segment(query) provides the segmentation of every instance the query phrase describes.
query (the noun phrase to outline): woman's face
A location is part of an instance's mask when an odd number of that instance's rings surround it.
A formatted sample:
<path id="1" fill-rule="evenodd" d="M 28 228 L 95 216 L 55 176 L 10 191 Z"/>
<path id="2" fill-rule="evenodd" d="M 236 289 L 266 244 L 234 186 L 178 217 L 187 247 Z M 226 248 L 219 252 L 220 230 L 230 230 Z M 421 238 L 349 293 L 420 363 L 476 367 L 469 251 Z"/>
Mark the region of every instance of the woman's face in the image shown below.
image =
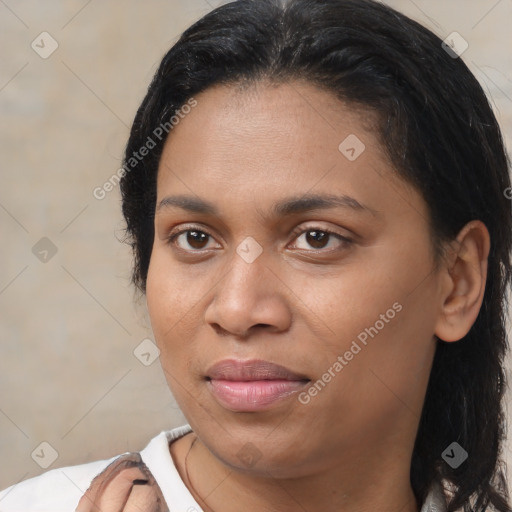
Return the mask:
<path id="1" fill-rule="evenodd" d="M 213 454 L 234 469 L 292 476 L 332 467 L 346 456 L 363 463 L 390 453 L 406 459 L 411 455 L 435 348 L 434 331 L 440 309 L 441 279 L 434 270 L 426 204 L 418 193 L 393 174 L 392 168 L 371 129 L 373 117 L 339 103 L 331 94 L 304 83 L 292 82 L 278 86 L 261 85 L 244 90 L 219 85 L 196 96 L 197 106 L 174 127 L 166 143 L 158 172 L 155 236 L 147 281 L 147 304 L 166 379 L 190 425 Z"/>

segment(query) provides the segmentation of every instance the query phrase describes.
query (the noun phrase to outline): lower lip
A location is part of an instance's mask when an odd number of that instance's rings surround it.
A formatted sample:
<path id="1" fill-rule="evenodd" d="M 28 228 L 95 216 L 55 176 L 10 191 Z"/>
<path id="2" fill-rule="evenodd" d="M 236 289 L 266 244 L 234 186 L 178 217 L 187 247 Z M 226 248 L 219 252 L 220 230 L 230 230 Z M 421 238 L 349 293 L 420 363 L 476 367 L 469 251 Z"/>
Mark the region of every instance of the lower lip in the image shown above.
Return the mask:
<path id="1" fill-rule="evenodd" d="M 212 379 L 208 381 L 209 388 L 216 400 L 224 407 L 230 410 L 240 412 L 250 412 L 263 410 L 270 407 L 271 405 L 288 397 L 298 392 L 306 386 L 309 381 L 273 380 L 241 381 L 233 381 Z"/>

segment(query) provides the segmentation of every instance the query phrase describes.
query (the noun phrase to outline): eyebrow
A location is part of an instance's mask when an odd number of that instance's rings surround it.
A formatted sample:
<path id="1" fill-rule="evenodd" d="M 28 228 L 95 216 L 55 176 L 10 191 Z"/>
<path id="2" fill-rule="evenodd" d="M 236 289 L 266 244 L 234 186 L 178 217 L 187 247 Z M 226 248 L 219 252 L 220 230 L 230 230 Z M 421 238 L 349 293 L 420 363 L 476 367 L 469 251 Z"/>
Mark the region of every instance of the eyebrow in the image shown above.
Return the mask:
<path id="1" fill-rule="evenodd" d="M 340 208 L 351 209 L 358 212 L 370 214 L 375 217 L 380 217 L 379 212 L 361 203 L 351 196 L 345 195 L 340 196 L 329 194 L 305 194 L 303 195 L 290 197 L 275 203 L 272 207 L 270 213 L 277 217 L 283 217 L 304 212 L 326 209 Z M 194 213 L 219 216 L 219 209 L 212 203 L 194 196 L 179 195 L 175 196 L 168 196 L 162 199 L 157 206 L 156 211 L 171 208 L 179 208 Z"/>

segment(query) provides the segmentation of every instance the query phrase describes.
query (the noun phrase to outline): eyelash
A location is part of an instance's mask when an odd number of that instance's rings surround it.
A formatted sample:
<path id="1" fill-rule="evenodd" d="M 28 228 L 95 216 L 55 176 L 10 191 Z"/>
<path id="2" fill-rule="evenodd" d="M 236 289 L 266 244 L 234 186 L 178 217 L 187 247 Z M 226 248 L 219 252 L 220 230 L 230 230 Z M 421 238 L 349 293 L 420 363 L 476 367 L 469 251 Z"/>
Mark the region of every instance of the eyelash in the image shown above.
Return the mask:
<path id="1" fill-rule="evenodd" d="M 332 236 L 336 238 L 340 241 L 341 248 L 348 246 L 354 241 L 336 232 L 329 229 L 318 227 L 320 226 L 309 226 L 305 228 L 297 228 L 291 233 L 297 237 L 303 234 L 314 231 L 318 231 L 326 234 L 330 237 Z M 191 225 L 175 233 L 171 233 L 167 238 L 167 243 L 171 245 L 176 245 L 175 242 L 176 238 L 183 234 L 191 231 L 195 231 L 206 235 L 213 239 L 213 236 L 203 229 L 199 229 L 198 226 Z M 319 249 L 305 250 L 308 252 L 319 253 L 328 253 L 341 249 Z M 190 253 L 199 253 L 212 249 L 205 249 L 189 250 L 178 247 L 178 250 Z M 306 249 L 299 249 L 303 251 Z"/>

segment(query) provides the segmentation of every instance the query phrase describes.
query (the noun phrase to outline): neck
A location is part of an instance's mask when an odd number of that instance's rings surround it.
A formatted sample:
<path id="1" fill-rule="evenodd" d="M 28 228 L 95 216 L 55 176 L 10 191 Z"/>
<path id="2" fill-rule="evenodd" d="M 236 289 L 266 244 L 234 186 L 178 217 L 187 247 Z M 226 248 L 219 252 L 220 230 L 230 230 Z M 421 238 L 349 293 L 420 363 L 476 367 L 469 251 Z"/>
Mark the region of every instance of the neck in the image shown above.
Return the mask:
<path id="1" fill-rule="evenodd" d="M 254 474 L 233 470 L 217 459 L 194 434 L 187 451 L 186 457 L 182 458 L 183 479 L 196 500 L 206 512 L 239 512 L 241 508 L 246 512 L 296 512 L 297 510 L 331 512 L 362 512 L 378 510 L 400 510 L 400 512 L 418 512 L 419 508 L 410 484 L 409 469 L 410 457 L 394 453 L 386 458 L 384 451 L 376 454 L 370 458 L 360 455 L 353 459 L 347 454 L 347 460 L 358 460 L 354 463 L 334 466 L 313 474 L 289 478 L 279 478 L 269 472 Z M 372 461 L 368 465 L 361 461 Z"/>

